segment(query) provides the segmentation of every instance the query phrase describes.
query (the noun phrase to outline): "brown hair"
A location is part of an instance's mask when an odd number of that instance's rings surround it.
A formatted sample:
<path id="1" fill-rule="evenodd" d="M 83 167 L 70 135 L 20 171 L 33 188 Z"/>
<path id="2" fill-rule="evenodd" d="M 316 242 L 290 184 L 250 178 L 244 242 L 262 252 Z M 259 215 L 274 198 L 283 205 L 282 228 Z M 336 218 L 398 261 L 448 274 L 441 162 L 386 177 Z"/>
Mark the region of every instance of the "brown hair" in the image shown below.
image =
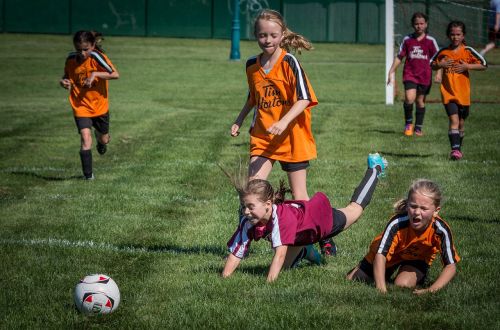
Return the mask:
<path id="1" fill-rule="evenodd" d="M 447 27 L 446 34 L 449 37 L 451 33 L 452 28 L 457 27 L 461 28 L 463 34 L 466 35 L 466 28 L 464 23 L 460 21 L 451 21 L 448 25 Z"/>
<path id="2" fill-rule="evenodd" d="M 400 214 L 406 213 L 408 205 L 408 201 L 411 195 L 417 192 L 423 195 L 432 199 L 436 208 L 441 205 L 442 195 L 441 191 L 438 185 L 434 182 L 430 180 L 426 179 L 419 179 L 414 181 L 411 185 L 409 189 L 408 194 L 406 199 L 402 199 L 398 201 L 394 204 L 394 209 L 395 213 Z"/>
<path id="3" fill-rule="evenodd" d="M 93 45 L 98 51 L 103 52 L 105 51 L 101 48 L 101 44 L 104 39 L 102 33 L 94 31 L 80 30 L 75 33 L 73 37 L 73 42 L 75 45 L 83 42 L 87 42 Z"/>
<path id="4" fill-rule="evenodd" d="M 283 38 L 281 42 L 280 47 L 284 48 L 287 52 L 294 51 L 298 52 L 300 54 L 302 49 L 309 50 L 313 49 L 311 42 L 303 36 L 292 31 L 288 28 L 282 15 L 277 11 L 269 9 L 263 9 L 257 16 L 255 20 L 254 27 L 254 33 L 258 32 L 257 31 L 257 25 L 259 20 L 265 20 L 274 22 L 281 26 L 283 33 Z"/>
<path id="5" fill-rule="evenodd" d="M 242 174 L 242 170 L 241 163 L 237 174 L 231 174 L 227 171 L 219 164 L 217 165 L 230 180 L 232 184 L 238 193 L 240 200 L 249 195 L 256 195 L 259 200 L 263 202 L 270 200 L 275 204 L 280 204 L 284 202 L 286 194 L 287 193 L 292 191 L 285 185 L 284 180 L 280 180 L 278 189 L 275 190 L 272 186 L 269 181 L 261 179 L 254 179 L 248 182 L 248 177 Z"/>
<path id="6" fill-rule="evenodd" d="M 414 24 L 416 19 L 418 18 L 422 18 L 426 21 L 424 22 L 428 22 L 428 16 L 421 12 L 416 12 L 412 15 L 411 22 L 413 24 Z"/>

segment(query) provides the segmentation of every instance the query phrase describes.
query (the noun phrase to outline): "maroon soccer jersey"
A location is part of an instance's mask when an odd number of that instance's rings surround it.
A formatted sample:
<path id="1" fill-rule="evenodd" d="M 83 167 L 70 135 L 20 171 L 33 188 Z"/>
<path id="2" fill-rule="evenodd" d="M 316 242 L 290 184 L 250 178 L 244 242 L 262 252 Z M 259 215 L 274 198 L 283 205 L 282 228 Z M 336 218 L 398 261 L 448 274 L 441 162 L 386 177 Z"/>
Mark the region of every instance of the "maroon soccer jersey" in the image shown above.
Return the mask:
<path id="1" fill-rule="evenodd" d="M 405 37 L 399 49 L 398 58 L 401 59 L 406 58 L 403 72 L 403 82 L 407 81 L 427 86 L 431 84 L 432 71 L 430 65 L 430 61 L 434 54 L 437 52 L 439 48 L 435 39 L 429 35 L 425 35 L 425 37 L 419 41 L 413 33 Z"/>
<path id="2" fill-rule="evenodd" d="M 270 241 L 273 248 L 284 245 L 301 246 L 316 243 L 323 237 L 331 233 L 333 226 L 333 211 L 330 203 L 327 197 L 322 193 L 317 193 L 308 201 L 285 201 L 283 204 L 273 205 L 272 217 L 265 226 L 254 226 L 243 216 L 237 229 L 227 244 L 230 252 L 237 257 L 243 258 L 252 240 L 257 240 L 264 238 Z"/>

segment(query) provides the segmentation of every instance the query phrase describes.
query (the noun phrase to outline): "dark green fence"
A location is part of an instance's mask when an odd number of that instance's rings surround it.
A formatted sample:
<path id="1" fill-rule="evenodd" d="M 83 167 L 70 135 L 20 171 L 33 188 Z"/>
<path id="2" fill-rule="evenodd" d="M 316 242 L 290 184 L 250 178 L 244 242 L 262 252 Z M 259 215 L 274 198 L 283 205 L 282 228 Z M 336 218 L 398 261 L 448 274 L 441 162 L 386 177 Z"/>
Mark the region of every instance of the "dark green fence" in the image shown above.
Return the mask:
<path id="1" fill-rule="evenodd" d="M 205 38 L 230 38 L 233 9 L 233 0 L 4 0 L 0 0 L 0 32 L 70 34 L 81 29 L 93 29 L 108 35 L 150 36 Z M 361 43 L 383 43 L 385 39 L 385 0 L 320 0 L 314 1 L 292 0 L 240 0 L 241 39 L 253 39 L 252 23 L 255 16 L 262 8 L 270 8 L 282 11 L 290 28 L 314 41 Z M 414 8 L 433 13 L 432 6 L 444 1 L 434 0 L 394 0 L 396 14 L 402 10 L 410 13 Z M 456 0 L 464 3 L 487 4 L 488 0 Z M 465 5 L 464 12 L 470 12 Z M 438 15 L 444 15 L 440 12 L 434 11 Z M 444 5 L 451 2 L 445 0 Z"/>

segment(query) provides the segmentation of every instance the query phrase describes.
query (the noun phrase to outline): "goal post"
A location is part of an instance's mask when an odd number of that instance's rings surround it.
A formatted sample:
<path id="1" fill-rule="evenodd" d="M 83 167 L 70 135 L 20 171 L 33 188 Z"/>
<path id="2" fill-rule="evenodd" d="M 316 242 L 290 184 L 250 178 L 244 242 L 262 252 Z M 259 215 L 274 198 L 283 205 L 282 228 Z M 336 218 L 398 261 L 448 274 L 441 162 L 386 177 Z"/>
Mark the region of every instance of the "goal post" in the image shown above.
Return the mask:
<path id="1" fill-rule="evenodd" d="M 385 47 L 386 67 L 384 79 L 384 84 L 386 87 L 386 104 L 391 106 L 394 102 L 394 85 L 387 85 L 387 80 L 388 74 L 392 64 L 394 57 L 394 5 L 393 0 L 385 0 Z"/>

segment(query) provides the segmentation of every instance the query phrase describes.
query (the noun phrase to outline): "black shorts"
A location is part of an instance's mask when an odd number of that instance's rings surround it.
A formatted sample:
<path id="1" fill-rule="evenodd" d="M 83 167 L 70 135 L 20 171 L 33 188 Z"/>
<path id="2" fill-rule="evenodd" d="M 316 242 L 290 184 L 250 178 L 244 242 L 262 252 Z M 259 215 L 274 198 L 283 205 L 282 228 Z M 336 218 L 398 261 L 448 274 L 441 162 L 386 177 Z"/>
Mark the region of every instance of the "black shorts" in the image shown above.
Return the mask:
<path id="1" fill-rule="evenodd" d="M 332 208 L 333 218 L 332 216 L 333 226 L 331 232 L 321 239 L 325 239 L 330 238 L 336 236 L 344 230 L 346 223 L 346 217 L 344 213 L 334 208 Z"/>
<path id="2" fill-rule="evenodd" d="M 469 106 L 465 106 L 455 103 L 451 102 L 449 103 L 444 105 L 445 108 L 448 116 L 455 115 L 459 114 L 458 115 L 460 119 L 466 119 L 469 115 Z"/>
<path id="3" fill-rule="evenodd" d="M 416 284 L 419 285 L 423 284 L 426 280 L 428 275 L 429 269 L 429 265 L 422 260 L 406 260 L 408 261 L 403 261 L 386 269 L 385 275 L 386 277 L 386 281 L 389 282 L 394 273 L 402 266 L 407 266 L 405 265 L 411 266 L 419 270 L 424 275 L 421 280 Z M 373 264 L 369 263 L 365 258 L 359 263 L 359 268 L 368 276 L 374 280 L 373 271 Z"/>
<path id="4" fill-rule="evenodd" d="M 489 27 L 488 32 L 488 38 L 489 42 L 495 42 L 499 40 L 500 40 L 500 31 L 495 32 L 494 29 L 495 28 Z"/>
<path id="5" fill-rule="evenodd" d="M 279 161 L 281 166 L 282 170 L 288 172 L 292 172 L 300 170 L 307 169 L 310 165 L 309 161 L 299 162 L 289 162 Z"/>
<path id="6" fill-rule="evenodd" d="M 75 117 L 75 121 L 79 134 L 82 129 L 86 128 L 91 129 L 93 126 L 99 133 L 103 134 L 107 134 L 109 131 L 109 112 L 101 116 L 93 117 Z"/>
<path id="7" fill-rule="evenodd" d="M 405 90 L 414 89 L 416 89 L 418 95 L 428 95 L 430 92 L 431 88 L 431 84 L 427 85 L 419 84 L 409 81 L 405 81 L 404 84 Z"/>

